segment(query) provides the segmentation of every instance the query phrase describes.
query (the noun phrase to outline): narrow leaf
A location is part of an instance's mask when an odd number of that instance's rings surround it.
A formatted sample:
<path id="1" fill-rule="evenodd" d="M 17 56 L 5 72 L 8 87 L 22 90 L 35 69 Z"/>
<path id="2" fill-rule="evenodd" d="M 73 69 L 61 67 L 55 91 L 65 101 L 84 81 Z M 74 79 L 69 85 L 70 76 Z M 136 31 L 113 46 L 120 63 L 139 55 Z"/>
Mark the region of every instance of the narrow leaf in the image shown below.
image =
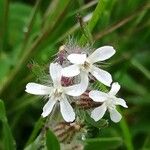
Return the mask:
<path id="1" fill-rule="evenodd" d="M 46 141 L 47 149 L 50 150 L 60 150 L 60 146 L 56 136 L 49 130 L 48 130 L 46 134 Z"/>
<path id="2" fill-rule="evenodd" d="M 6 150 L 15 150 L 15 142 L 12 135 L 11 130 L 8 124 L 6 114 L 5 108 L 4 104 L 2 100 L 0 100 L 0 121 L 2 121 L 2 125 L 3 129 L 2 130 L 3 144 L 3 148 Z"/>

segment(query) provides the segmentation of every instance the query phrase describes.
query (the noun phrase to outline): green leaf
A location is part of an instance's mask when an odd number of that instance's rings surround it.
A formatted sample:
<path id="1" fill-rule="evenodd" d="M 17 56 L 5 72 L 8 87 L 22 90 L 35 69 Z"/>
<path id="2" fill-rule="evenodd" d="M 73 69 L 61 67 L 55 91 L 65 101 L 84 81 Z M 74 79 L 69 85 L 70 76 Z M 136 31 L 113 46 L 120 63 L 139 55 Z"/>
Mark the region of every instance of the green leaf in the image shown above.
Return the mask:
<path id="1" fill-rule="evenodd" d="M 144 74 L 142 75 L 146 75 L 144 76 L 147 77 L 150 81 L 150 71 L 145 67 L 137 60 L 136 59 L 132 59 L 131 62 L 132 65 Z"/>
<path id="2" fill-rule="evenodd" d="M 87 26 L 87 27 L 86 31 L 87 30 L 90 32 L 92 32 L 98 21 L 101 16 L 102 13 L 104 9 L 105 3 L 105 1 L 103 0 L 99 0 L 99 1 L 93 13 L 92 17 Z M 85 35 L 82 35 L 82 36 L 79 41 L 83 46 L 86 42 L 86 38 Z"/>
<path id="3" fill-rule="evenodd" d="M 4 144 L 3 142 L 5 150 L 15 150 L 16 148 L 15 149 L 16 145 L 15 147 L 15 141 L 14 140 L 9 126 L 8 123 L 4 122 L 3 125 L 3 138 Z"/>
<path id="4" fill-rule="evenodd" d="M 113 137 L 109 138 L 101 138 L 89 139 L 84 142 L 86 142 L 85 149 L 86 150 L 93 150 L 91 149 L 95 150 L 104 149 L 102 150 L 107 150 L 111 148 L 112 149 L 114 149 L 118 147 L 122 144 L 122 139 L 118 137 Z"/>
<path id="5" fill-rule="evenodd" d="M 60 146 L 56 136 L 51 132 L 53 131 L 48 130 L 46 134 L 46 141 L 47 149 L 50 150 L 60 150 Z"/>
<path id="6" fill-rule="evenodd" d="M 0 100 L 0 121 L 2 121 L 2 125 L 3 129 L 2 131 L 3 143 L 3 148 L 6 150 L 15 150 L 15 142 L 12 135 L 10 128 L 7 121 L 6 113 L 4 104 L 2 100 Z"/>
<path id="7" fill-rule="evenodd" d="M 97 128 L 103 128 L 107 126 L 108 126 L 108 121 L 104 119 L 100 119 L 100 120 L 96 122 L 95 120 L 94 122 L 94 118 L 93 120 L 87 113 L 86 116 L 86 121 L 91 125 Z"/>

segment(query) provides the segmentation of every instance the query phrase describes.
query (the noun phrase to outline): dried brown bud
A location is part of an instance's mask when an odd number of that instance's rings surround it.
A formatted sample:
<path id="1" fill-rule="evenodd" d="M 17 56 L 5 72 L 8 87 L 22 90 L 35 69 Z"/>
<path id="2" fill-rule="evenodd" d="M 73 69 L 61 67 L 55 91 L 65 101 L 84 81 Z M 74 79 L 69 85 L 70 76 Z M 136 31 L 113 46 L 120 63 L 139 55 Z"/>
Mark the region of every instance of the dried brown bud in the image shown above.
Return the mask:
<path id="1" fill-rule="evenodd" d="M 79 108 L 84 109 L 88 109 L 97 107 L 101 105 L 101 103 L 99 102 L 94 102 L 89 96 L 89 91 L 87 91 L 83 93 L 79 98 L 79 100 L 75 101 L 75 105 Z"/>
<path id="2" fill-rule="evenodd" d="M 79 132 L 82 127 L 83 126 L 75 122 L 71 123 L 63 122 L 61 122 L 57 124 L 53 129 L 53 130 L 55 134 L 58 138 L 60 142 L 65 143 L 70 143 L 77 132 Z"/>
<path id="3" fill-rule="evenodd" d="M 71 149 L 72 147 L 72 150 L 83 150 L 84 149 L 83 145 L 79 144 L 76 144 L 72 145 Z"/>
<path id="4" fill-rule="evenodd" d="M 61 66 L 65 60 L 66 62 L 66 57 L 67 59 L 66 54 L 66 49 L 65 51 L 66 46 L 65 45 L 61 45 L 63 46 L 60 46 L 57 56 L 58 56 L 57 60 L 59 64 L 60 62 Z"/>
<path id="5" fill-rule="evenodd" d="M 74 142 L 72 142 L 69 144 L 61 144 L 61 150 L 83 150 L 84 148 L 84 146 L 78 142 L 77 144 L 77 140 L 74 144 Z"/>

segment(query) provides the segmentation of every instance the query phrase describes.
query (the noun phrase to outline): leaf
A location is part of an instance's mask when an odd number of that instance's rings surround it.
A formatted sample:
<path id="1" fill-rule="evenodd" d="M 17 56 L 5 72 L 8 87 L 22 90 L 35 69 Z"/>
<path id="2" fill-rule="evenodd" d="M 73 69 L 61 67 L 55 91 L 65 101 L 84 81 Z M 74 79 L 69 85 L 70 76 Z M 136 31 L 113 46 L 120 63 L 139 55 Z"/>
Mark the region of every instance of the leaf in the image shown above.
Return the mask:
<path id="1" fill-rule="evenodd" d="M 3 130 L 2 131 L 3 142 L 3 146 L 5 150 L 15 150 L 15 142 L 12 135 L 10 128 L 7 121 L 6 113 L 4 104 L 2 100 L 0 100 L 0 121 L 2 121 Z"/>
<path id="2" fill-rule="evenodd" d="M 3 136 L 4 144 L 3 142 L 5 150 L 15 150 L 16 149 L 15 146 L 16 148 L 15 144 L 16 145 L 14 140 L 9 126 L 8 123 L 4 122 L 6 123 L 3 123 Z"/>
<path id="3" fill-rule="evenodd" d="M 108 90 L 106 86 L 100 82 L 99 81 L 95 81 L 94 84 L 93 82 L 91 87 L 96 90 L 99 90 L 104 92 L 108 92 Z"/>
<path id="4" fill-rule="evenodd" d="M 122 139 L 118 137 L 112 137 L 110 138 L 102 138 L 88 139 L 84 142 L 86 142 L 85 149 L 86 150 L 91 150 L 94 149 L 92 150 L 104 149 L 102 150 L 114 149 L 118 147 L 122 144 Z"/>
<path id="5" fill-rule="evenodd" d="M 137 60 L 136 59 L 132 59 L 131 62 L 132 65 L 144 74 L 142 75 L 145 75 L 145 77 L 148 77 L 146 78 L 150 80 L 150 71 Z"/>
<path id="6" fill-rule="evenodd" d="M 102 13 L 104 9 L 105 3 L 105 1 L 103 0 L 99 0 L 99 1 L 93 13 L 92 17 L 87 26 L 87 27 L 86 31 L 87 30 L 90 32 L 92 32 L 98 21 L 101 16 Z M 82 35 L 79 41 L 79 44 L 80 42 L 83 46 L 86 42 L 86 37 L 83 35 Z"/>
<path id="7" fill-rule="evenodd" d="M 96 122 L 95 120 L 94 122 L 94 118 L 93 120 L 87 113 L 86 116 L 86 121 L 91 125 L 97 128 L 103 128 L 107 126 L 108 126 L 108 121 L 104 119 L 100 119 L 100 120 Z"/>
<path id="8" fill-rule="evenodd" d="M 56 136 L 49 130 L 48 130 L 46 134 L 46 141 L 47 149 L 50 150 L 60 150 L 60 145 L 58 141 Z"/>

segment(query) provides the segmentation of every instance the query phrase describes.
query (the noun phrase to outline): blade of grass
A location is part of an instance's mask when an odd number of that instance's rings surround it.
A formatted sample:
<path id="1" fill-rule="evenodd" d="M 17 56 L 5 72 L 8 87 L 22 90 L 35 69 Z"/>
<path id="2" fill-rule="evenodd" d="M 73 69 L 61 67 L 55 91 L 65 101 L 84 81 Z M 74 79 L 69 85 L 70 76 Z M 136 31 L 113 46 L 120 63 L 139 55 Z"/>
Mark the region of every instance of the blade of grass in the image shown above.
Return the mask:
<path id="1" fill-rule="evenodd" d="M 135 17 L 139 16 L 139 14 L 147 9 L 149 9 L 150 7 L 150 5 L 145 5 L 145 6 L 141 8 L 141 9 L 136 11 L 127 17 L 123 19 L 117 23 L 116 23 L 113 25 L 109 27 L 108 27 L 101 32 L 100 33 L 96 33 L 94 36 L 94 40 L 96 40 L 100 39 L 106 35 L 111 33 L 117 29 L 123 26 L 134 19 Z"/>
<path id="2" fill-rule="evenodd" d="M 45 17 L 45 19 L 44 17 L 42 22 L 43 24 L 43 30 L 45 30 L 47 28 L 51 29 L 53 28 L 53 30 L 57 28 L 54 28 L 55 27 L 59 24 L 60 24 L 60 20 L 62 20 L 62 18 L 66 18 L 64 16 L 65 12 L 70 4 L 71 2 L 71 0 L 63 0 L 59 1 L 55 1 L 56 4 L 51 3 L 56 7 L 51 10 L 53 11 L 49 10 L 48 11 Z M 54 6 L 52 6 L 47 9 L 52 9 L 50 8 Z M 56 10 L 58 11 L 55 11 Z"/>
<path id="3" fill-rule="evenodd" d="M 99 0 L 97 5 L 93 13 L 92 17 L 87 26 L 87 30 L 91 33 L 96 25 L 96 24 L 101 16 L 104 9 L 105 3 L 105 1 L 103 0 Z M 83 45 L 86 43 L 86 36 L 84 35 L 82 35 L 79 41 L 80 44 Z"/>
<path id="4" fill-rule="evenodd" d="M 2 121 L 2 137 L 3 145 L 5 150 L 15 150 L 16 148 L 16 144 L 12 134 L 11 129 L 9 126 L 8 121 L 6 114 L 6 111 L 3 100 L 0 99 L 0 124 Z"/>
<path id="5" fill-rule="evenodd" d="M 56 44 L 63 41 L 64 39 L 68 37 L 68 35 L 71 35 L 72 34 L 80 28 L 80 24 L 78 23 L 76 24 L 69 29 L 68 30 L 68 31 L 61 35 L 60 38 L 59 37 L 55 43 Z M 67 19 L 72 16 L 85 10 L 97 4 L 98 2 L 99 1 L 96 0 L 92 1 L 84 5 L 80 8 L 69 14 L 66 18 Z M 83 21 L 86 23 L 87 22 L 91 19 L 92 13 L 89 13 L 89 14 L 84 17 L 83 16 Z"/>
<path id="6" fill-rule="evenodd" d="M 54 13 L 59 2 L 59 0 L 52 0 L 52 1 L 49 5 L 43 16 L 42 25 L 43 26 L 44 26 L 46 21 L 48 17 L 52 16 L 53 12 Z"/>
<path id="7" fill-rule="evenodd" d="M 67 17 L 70 17 L 78 13 L 90 8 L 98 3 L 98 0 L 95 0 L 91 1 L 84 5 L 78 9 L 74 11 L 67 15 Z"/>
<path id="8" fill-rule="evenodd" d="M 150 71 L 141 64 L 141 63 L 134 59 L 132 59 L 131 62 L 132 65 L 144 74 L 142 75 L 146 75 L 144 76 L 150 80 Z"/>

